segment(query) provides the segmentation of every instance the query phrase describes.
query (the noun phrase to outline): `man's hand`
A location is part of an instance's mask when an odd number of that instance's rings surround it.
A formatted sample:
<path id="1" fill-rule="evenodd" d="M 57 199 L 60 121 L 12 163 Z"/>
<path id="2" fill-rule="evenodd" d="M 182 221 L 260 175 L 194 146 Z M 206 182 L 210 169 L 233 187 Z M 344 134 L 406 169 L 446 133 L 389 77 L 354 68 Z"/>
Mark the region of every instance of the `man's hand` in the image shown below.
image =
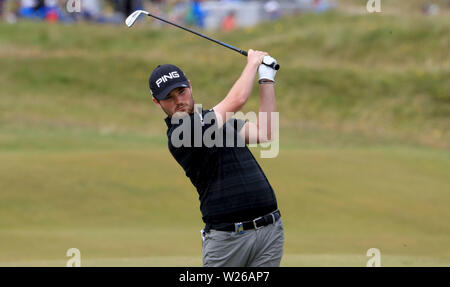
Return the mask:
<path id="1" fill-rule="evenodd" d="M 240 77 L 235 83 L 224 99 L 218 104 L 213 108 L 217 116 L 218 120 L 218 126 L 221 127 L 229 118 L 231 116 L 226 113 L 234 113 L 240 110 L 244 106 L 251 94 L 254 84 L 254 82 L 258 67 L 260 66 L 265 56 L 269 54 L 266 52 L 258 51 L 250 49 L 248 52 L 247 60 L 247 64 L 242 73 Z"/>
<path id="2" fill-rule="evenodd" d="M 268 53 L 266 52 L 255 50 L 250 49 L 249 51 L 248 49 L 247 64 L 250 65 L 258 67 L 262 62 L 265 56 L 268 56 Z"/>
<path id="3" fill-rule="evenodd" d="M 259 65 L 258 72 L 259 76 L 259 80 L 263 80 L 263 79 L 272 81 L 273 83 L 276 74 L 277 72 L 278 71 L 274 69 L 268 66 L 266 66 L 269 65 L 276 64 L 277 64 L 277 60 L 272 57 L 267 55 L 265 57 L 264 55 L 263 61 L 264 64 L 261 64 Z M 267 65 L 264 65 L 265 64 L 267 64 Z"/>

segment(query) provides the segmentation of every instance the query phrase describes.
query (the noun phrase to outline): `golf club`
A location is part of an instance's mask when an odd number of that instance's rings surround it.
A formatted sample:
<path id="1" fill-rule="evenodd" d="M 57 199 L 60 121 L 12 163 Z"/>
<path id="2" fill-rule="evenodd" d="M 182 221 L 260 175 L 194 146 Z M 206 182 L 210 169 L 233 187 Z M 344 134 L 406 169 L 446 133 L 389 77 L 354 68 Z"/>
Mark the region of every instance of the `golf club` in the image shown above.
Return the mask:
<path id="1" fill-rule="evenodd" d="M 233 50 L 245 56 L 247 56 L 248 55 L 246 51 L 237 48 L 222 42 L 214 39 L 202 34 L 190 29 L 169 21 L 167 20 L 154 15 L 146 11 L 142 10 L 136 10 L 136 11 L 129 15 L 125 21 L 126 25 L 129 27 L 133 26 L 133 25 L 141 14 L 144 14 L 159 20 L 177 27 L 192 33 L 221 45 Z M 273 69 L 278 70 L 279 70 L 280 66 L 279 64 L 271 64 L 271 65 L 263 63 L 263 64 L 273 68 Z"/>

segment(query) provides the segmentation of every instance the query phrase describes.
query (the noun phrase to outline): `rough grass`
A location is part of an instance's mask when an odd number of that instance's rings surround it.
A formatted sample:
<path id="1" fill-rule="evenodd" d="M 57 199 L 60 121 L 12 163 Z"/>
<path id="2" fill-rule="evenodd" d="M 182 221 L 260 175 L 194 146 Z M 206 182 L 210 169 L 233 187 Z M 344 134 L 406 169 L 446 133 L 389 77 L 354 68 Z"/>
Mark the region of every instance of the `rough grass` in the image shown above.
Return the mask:
<path id="1" fill-rule="evenodd" d="M 149 146 L 147 150 L 119 150 L 104 152 L 99 151 L 23 152 L 1 153 L 0 187 L 2 199 L 0 203 L 0 217 L 2 221 L 0 265 L 30 261 L 41 265 L 51 264 L 64 259 L 65 250 L 72 247 L 80 248 L 86 259 L 106 258 L 89 264 L 114 264 L 114 258 L 134 258 L 130 264 L 158 264 L 157 257 L 173 257 L 184 256 L 189 257 L 200 256 L 200 230 L 202 226 L 195 191 L 165 148 Z M 448 250 L 450 226 L 444 218 L 449 218 L 448 201 L 450 157 L 444 152 L 402 148 L 342 149 L 319 148 L 283 150 L 278 158 L 262 160 L 261 164 L 277 193 L 286 233 L 285 265 L 309 264 L 301 258 L 303 254 L 329 255 L 333 260 L 320 262 L 318 257 L 309 263 L 324 266 L 355 265 L 355 258 L 345 263 L 345 258 L 364 255 L 368 248 L 379 248 L 383 255 L 404 258 L 408 264 L 400 260 L 385 261 L 393 265 L 417 266 L 425 262 L 432 265 L 448 264 L 450 257 Z M 339 254 L 351 255 L 340 259 Z"/>
<path id="2" fill-rule="evenodd" d="M 305 123 L 326 131 L 353 132 L 366 137 L 376 132 L 378 138 L 407 141 L 438 147 L 448 147 L 450 142 L 449 123 L 450 108 L 449 59 L 447 52 L 449 44 L 449 20 L 445 17 L 430 18 L 417 16 L 403 17 L 382 15 L 344 16 L 337 14 L 305 15 L 263 25 L 259 28 L 242 30 L 230 34 L 210 33 L 215 37 L 244 49 L 253 48 L 270 51 L 281 63 L 282 69 L 277 77 L 277 98 L 282 124 L 289 128 L 296 127 L 305 130 Z M 160 130 L 147 123 L 157 121 L 160 116 L 150 105 L 147 81 L 150 72 L 157 64 L 171 62 L 183 67 L 192 81 L 197 102 L 209 108 L 221 99 L 238 76 L 246 60 L 232 52 L 182 31 L 167 27 L 162 30 L 150 29 L 143 25 L 130 29 L 122 27 L 99 27 L 88 25 L 66 26 L 50 26 L 39 23 L 20 23 L 15 26 L 1 25 L 0 51 L 2 70 L 0 81 L 2 88 L 0 124 L 4 127 L 22 128 L 80 128 L 93 131 L 108 130 L 159 134 Z M 246 111 L 256 108 L 258 100 L 255 95 L 248 103 Z"/>

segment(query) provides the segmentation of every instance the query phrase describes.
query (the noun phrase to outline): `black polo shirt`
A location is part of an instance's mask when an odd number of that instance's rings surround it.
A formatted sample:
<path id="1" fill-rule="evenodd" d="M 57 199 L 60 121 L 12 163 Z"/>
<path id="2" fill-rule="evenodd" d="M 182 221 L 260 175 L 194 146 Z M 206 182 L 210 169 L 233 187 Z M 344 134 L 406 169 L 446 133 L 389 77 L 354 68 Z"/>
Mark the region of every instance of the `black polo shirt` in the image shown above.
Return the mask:
<path id="1" fill-rule="evenodd" d="M 187 115 L 181 119 L 177 119 L 178 123 L 172 124 L 170 118 L 165 119 L 167 126 L 168 146 L 171 153 L 184 170 L 186 174 L 198 191 L 203 221 L 210 224 L 239 222 L 253 219 L 271 212 L 277 209 L 277 201 L 273 190 L 261 168 L 248 148 L 238 134 L 239 130 L 244 126 L 245 121 L 232 118 L 218 130 L 213 109 Z M 203 140 L 203 137 L 214 139 L 216 144 L 212 146 L 210 142 Z M 187 125 L 191 126 L 190 130 L 186 130 Z M 222 132 L 222 139 L 218 134 Z"/>

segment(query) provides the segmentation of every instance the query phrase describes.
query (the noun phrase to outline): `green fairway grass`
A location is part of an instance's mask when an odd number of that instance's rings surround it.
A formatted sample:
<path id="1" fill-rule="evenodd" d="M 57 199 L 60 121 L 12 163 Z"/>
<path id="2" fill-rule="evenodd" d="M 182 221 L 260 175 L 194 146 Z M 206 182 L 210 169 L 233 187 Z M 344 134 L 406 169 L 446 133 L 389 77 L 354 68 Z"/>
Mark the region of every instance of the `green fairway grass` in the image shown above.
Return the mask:
<path id="1" fill-rule="evenodd" d="M 192 82 L 195 101 L 208 109 L 223 98 L 245 65 L 245 57 L 172 27 L 154 28 L 149 21 L 132 28 L 83 24 L 70 26 L 20 21 L 16 25 L 0 24 L 0 266 L 66 266 L 68 248 L 80 249 L 82 266 L 201 266 L 201 231 L 203 227 L 196 190 L 168 151 L 163 113 L 150 101 L 147 79 L 155 65 L 169 62 L 180 66 Z M 207 32 L 211 36 L 243 49 L 268 50 L 282 65 L 276 79 L 277 104 L 280 115 L 280 150 L 277 158 L 260 159 L 260 148 L 251 148 L 275 190 L 285 229 L 286 241 L 282 266 L 366 266 L 368 248 L 379 248 L 382 266 L 450 266 L 450 60 L 448 56 L 450 17 L 426 17 L 416 14 L 349 15 L 343 12 L 316 14 L 305 14 L 229 33 Z M 259 106 L 256 88 L 244 111 L 254 110 Z"/>
<path id="2" fill-rule="evenodd" d="M 196 193 L 175 162 L 170 160 L 168 151 L 161 147 L 150 146 L 145 150 L 120 150 L 112 151 L 10 152 L 0 154 L 1 166 L 0 179 L 2 194 L 0 213 L 3 228 L 0 234 L 2 264 L 17 263 L 47 265 L 64 259 L 65 250 L 72 247 L 79 248 L 85 256 L 87 265 L 118 264 L 121 258 L 130 258 L 129 264 L 157 265 L 174 263 L 170 258 L 180 256 L 192 259 L 177 264 L 198 264 L 201 242 L 199 231 L 202 227 Z M 364 265 L 364 256 L 367 249 L 377 247 L 391 259 L 384 261 L 386 265 L 448 265 L 450 256 L 448 248 L 449 222 L 441 219 L 449 217 L 448 200 L 450 159 L 447 152 L 406 148 L 306 148 L 283 151 L 277 159 L 264 159 L 261 163 L 277 193 L 286 231 L 285 265 L 355 266 Z"/>

